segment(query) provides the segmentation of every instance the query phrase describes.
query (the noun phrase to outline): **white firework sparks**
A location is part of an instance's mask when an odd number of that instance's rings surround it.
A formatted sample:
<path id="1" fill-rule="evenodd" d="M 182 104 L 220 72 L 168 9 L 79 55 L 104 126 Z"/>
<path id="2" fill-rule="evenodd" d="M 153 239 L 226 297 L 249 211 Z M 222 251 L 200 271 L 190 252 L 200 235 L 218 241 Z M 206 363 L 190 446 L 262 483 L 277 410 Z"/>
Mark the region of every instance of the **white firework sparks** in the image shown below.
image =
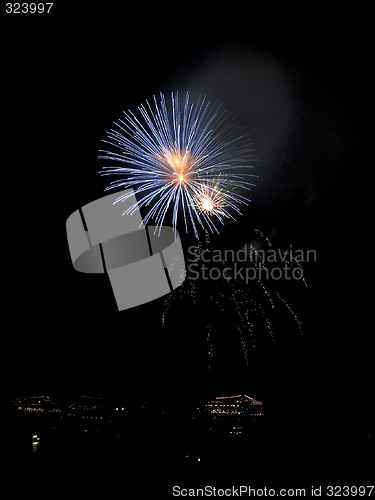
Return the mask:
<path id="1" fill-rule="evenodd" d="M 116 188 L 133 189 L 138 201 L 124 212 L 130 214 L 143 207 L 150 207 L 143 220 L 146 225 L 152 219 L 160 231 L 168 212 L 172 210 L 172 225 L 176 232 L 178 219 L 181 215 L 187 232 L 189 223 L 198 239 L 198 227 L 213 232 L 218 232 L 216 222 L 223 224 L 225 218 L 234 218 L 233 213 L 241 214 L 240 205 L 248 205 L 250 200 L 243 192 L 248 191 L 253 184 L 247 181 L 246 177 L 256 177 L 249 173 L 251 152 L 249 139 L 242 129 L 228 113 L 221 111 L 220 106 L 213 106 L 204 98 L 199 98 L 196 103 L 191 102 L 188 92 L 182 102 L 177 94 L 172 93 L 169 105 L 161 92 L 159 101 L 153 96 L 153 103 L 139 106 L 139 118 L 132 111 L 124 112 L 124 118 L 115 123 L 116 127 L 107 132 L 108 140 L 103 141 L 115 150 L 100 150 L 100 159 L 108 160 L 113 164 L 102 169 L 101 175 L 116 175 L 120 178 L 110 183 L 106 190 Z M 116 202 L 125 201 L 130 194 L 124 194 L 117 197 Z"/>
<path id="2" fill-rule="evenodd" d="M 266 282 L 257 276 L 248 281 L 231 277 L 224 272 L 225 268 L 230 271 L 231 262 L 215 259 L 215 268 L 223 270 L 220 279 L 207 279 L 195 271 L 200 263 L 204 265 L 209 262 L 203 258 L 204 252 L 208 253 L 210 241 L 207 230 L 205 244 L 200 241 L 194 249 L 194 255 L 191 261 L 190 274 L 181 286 L 167 296 L 161 322 L 162 327 L 175 329 L 177 318 L 185 317 L 188 310 L 195 331 L 206 331 L 206 349 L 209 371 L 215 364 L 215 353 L 220 332 L 229 331 L 234 337 L 241 347 L 245 364 L 249 366 L 252 352 L 256 350 L 258 345 L 265 345 L 276 340 L 285 330 L 292 334 L 303 334 L 302 322 L 289 303 L 277 289 L 283 285 L 278 280 L 266 286 Z M 252 231 L 267 250 L 273 247 L 268 237 L 260 229 L 256 228 Z M 299 295 L 307 286 L 306 279 L 302 278 L 293 283 L 287 280 L 289 294 L 293 285 Z M 287 262 L 291 269 L 302 269 L 301 264 L 283 254 L 283 265 Z M 257 260 L 249 259 L 246 263 L 249 269 L 256 269 L 261 257 L 253 247 L 250 252 L 256 252 Z M 261 261 L 262 266 L 268 263 Z M 187 317 L 186 322 L 190 321 Z"/>

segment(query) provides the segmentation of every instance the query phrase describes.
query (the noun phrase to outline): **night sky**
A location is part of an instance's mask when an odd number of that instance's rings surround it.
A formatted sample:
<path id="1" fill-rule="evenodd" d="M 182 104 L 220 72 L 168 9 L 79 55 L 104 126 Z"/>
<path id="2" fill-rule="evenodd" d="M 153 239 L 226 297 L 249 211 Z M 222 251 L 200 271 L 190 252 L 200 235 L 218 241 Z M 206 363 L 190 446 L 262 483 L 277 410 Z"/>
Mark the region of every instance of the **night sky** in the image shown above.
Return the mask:
<path id="1" fill-rule="evenodd" d="M 292 400 L 302 417 L 325 410 L 329 427 L 357 424 L 364 432 L 371 420 L 371 379 L 373 266 L 370 254 L 373 229 L 372 194 L 370 190 L 371 149 L 369 129 L 372 116 L 369 53 L 365 30 L 351 37 L 349 14 L 333 21 L 326 18 L 306 24 L 297 18 L 274 25 L 267 17 L 242 19 L 223 14 L 220 21 L 200 19 L 196 12 L 187 29 L 182 19 L 167 25 L 129 15 L 123 23 L 114 12 L 107 11 L 102 16 L 97 12 L 84 22 L 69 18 L 36 28 L 11 22 L 2 37 L 3 130 L 2 134 L 3 196 L 3 297 L 2 386 L 5 400 L 28 394 L 45 393 L 68 399 L 84 394 L 118 396 L 124 400 L 149 400 L 161 405 L 189 404 L 207 396 L 243 392 L 266 402 L 274 409 Z M 230 223 L 211 241 L 212 247 L 237 248 L 251 239 L 253 229 L 260 226 L 277 246 L 317 250 L 317 261 L 306 266 L 307 290 L 292 286 L 285 291 L 288 301 L 303 323 L 303 336 L 280 323 L 275 343 L 264 342 L 245 365 L 231 325 L 226 323 L 217 338 L 215 369 L 207 369 L 206 333 L 200 316 L 177 303 L 172 328 L 160 328 L 165 298 L 128 311 L 118 312 L 107 276 L 76 273 L 71 264 L 65 229 L 66 219 L 78 208 L 102 196 L 108 180 L 98 174 L 103 165 L 97 157 L 106 132 L 125 110 L 133 110 L 157 93 L 176 91 L 204 94 L 237 115 L 250 132 L 255 148 L 257 183 L 251 194 L 252 203 L 238 220 Z M 355 405 L 357 409 L 350 417 L 343 409 Z"/>

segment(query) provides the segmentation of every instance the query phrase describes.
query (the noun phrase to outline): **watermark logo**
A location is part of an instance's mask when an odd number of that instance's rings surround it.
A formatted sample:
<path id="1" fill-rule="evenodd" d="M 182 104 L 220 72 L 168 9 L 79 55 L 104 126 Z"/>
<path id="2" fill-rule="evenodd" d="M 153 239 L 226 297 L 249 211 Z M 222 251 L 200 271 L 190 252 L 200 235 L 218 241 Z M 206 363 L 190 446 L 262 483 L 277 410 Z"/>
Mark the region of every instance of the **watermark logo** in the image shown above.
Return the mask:
<path id="1" fill-rule="evenodd" d="M 172 227 L 164 226 L 160 232 L 156 227 L 144 225 L 133 190 L 128 190 L 126 201 L 117 203 L 118 193 L 114 193 L 86 205 L 73 213 L 66 222 L 67 239 L 73 266 L 77 271 L 85 273 L 107 273 L 109 278 L 119 311 L 129 309 L 156 299 L 169 293 L 182 284 L 186 275 L 184 256 L 179 236 Z M 132 208 L 132 214 L 125 213 L 128 208 Z"/>
<path id="2" fill-rule="evenodd" d="M 275 249 L 271 248 L 265 249 L 258 249 L 249 244 L 238 250 L 214 250 L 207 248 L 203 250 L 197 246 L 189 246 L 188 251 L 187 279 L 192 280 L 202 279 L 207 280 L 215 280 L 224 279 L 228 281 L 234 280 L 248 283 L 253 280 L 299 280 L 304 280 L 304 264 L 310 262 L 316 262 L 316 251 L 296 249 L 291 246 L 286 250 Z"/>

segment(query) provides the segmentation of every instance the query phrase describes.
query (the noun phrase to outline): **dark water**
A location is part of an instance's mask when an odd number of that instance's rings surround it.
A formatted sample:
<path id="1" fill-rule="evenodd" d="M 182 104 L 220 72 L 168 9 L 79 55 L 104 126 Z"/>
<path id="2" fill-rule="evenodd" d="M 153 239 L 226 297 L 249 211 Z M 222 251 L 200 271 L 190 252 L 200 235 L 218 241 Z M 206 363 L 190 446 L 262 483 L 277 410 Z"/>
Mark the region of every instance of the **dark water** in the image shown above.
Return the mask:
<path id="1" fill-rule="evenodd" d="M 95 493 L 99 487 L 107 492 L 113 489 L 127 494 L 126 498 L 142 498 L 146 494 L 162 494 L 164 499 L 172 497 L 172 486 L 177 485 L 192 488 L 201 485 L 215 485 L 219 487 L 247 484 L 274 487 L 280 484 L 291 488 L 301 486 L 308 488 L 312 485 L 327 484 L 341 485 L 366 484 L 374 477 L 374 446 L 372 436 L 318 436 L 313 434 L 295 435 L 264 428 L 242 439 L 226 440 L 216 436 L 212 439 L 206 435 L 193 436 L 184 434 L 142 433 L 137 428 L 135 433 L 103 435 L 93 432 L 70 435 L 38 432 L 31 434 L 27 429 L 3 428 L 1 434 L 1 454 L 9 473 L 29 483 L 39 485 L 51 480 L 62 489 Z"/>

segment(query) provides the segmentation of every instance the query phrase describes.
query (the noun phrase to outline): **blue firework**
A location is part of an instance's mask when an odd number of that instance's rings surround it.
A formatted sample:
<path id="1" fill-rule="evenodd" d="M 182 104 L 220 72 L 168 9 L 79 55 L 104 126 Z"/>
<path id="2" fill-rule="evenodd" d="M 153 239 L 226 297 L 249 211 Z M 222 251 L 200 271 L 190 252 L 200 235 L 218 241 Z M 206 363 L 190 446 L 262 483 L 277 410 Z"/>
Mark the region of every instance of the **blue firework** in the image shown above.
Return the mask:
<path id="1" fill-rule="evenodd" d="M 121 188 L 133 188 L 138 201 L 123 213 L 130 213 L 147 206 L 148 210 L 143 220 L 146 225 L 151 219 L 159 230 L 168 217 L 172 217 L 172 226 L 176 232 L 179 218 L 184 221 L 186 232 L 190 225 L 198 239 L 198 228 L 218 233 L 217 223 L 225 224 L 225 218 L 234 218 L 234 214 L 241 214 L 240 206 L 250 203 L 246 193 L 253 184 L 246 179 L 255 175 L 250 174 L 251 144 L 248 137 L 235 120 L 218 105 L 213 106 L 203 97 L 192 103 L 188 92 L 181 101 L 178 93 L 172 93 L 168 102 L 161 92 L 159 101 L 154 95 L 152 103 L 138 106 L 139 116 L 130 111 L 124 112 L 124 116 L 107 134 L 107 139 L 103 141 L 111 147 L 107 150 L 100 150 L 99 158 L 112 162 L 101 170 L 100 174 L 119 176 L 106 189 Z M 117 197 L 116 202 L 125 201 L 130 194 L 126 193 Z"/>

